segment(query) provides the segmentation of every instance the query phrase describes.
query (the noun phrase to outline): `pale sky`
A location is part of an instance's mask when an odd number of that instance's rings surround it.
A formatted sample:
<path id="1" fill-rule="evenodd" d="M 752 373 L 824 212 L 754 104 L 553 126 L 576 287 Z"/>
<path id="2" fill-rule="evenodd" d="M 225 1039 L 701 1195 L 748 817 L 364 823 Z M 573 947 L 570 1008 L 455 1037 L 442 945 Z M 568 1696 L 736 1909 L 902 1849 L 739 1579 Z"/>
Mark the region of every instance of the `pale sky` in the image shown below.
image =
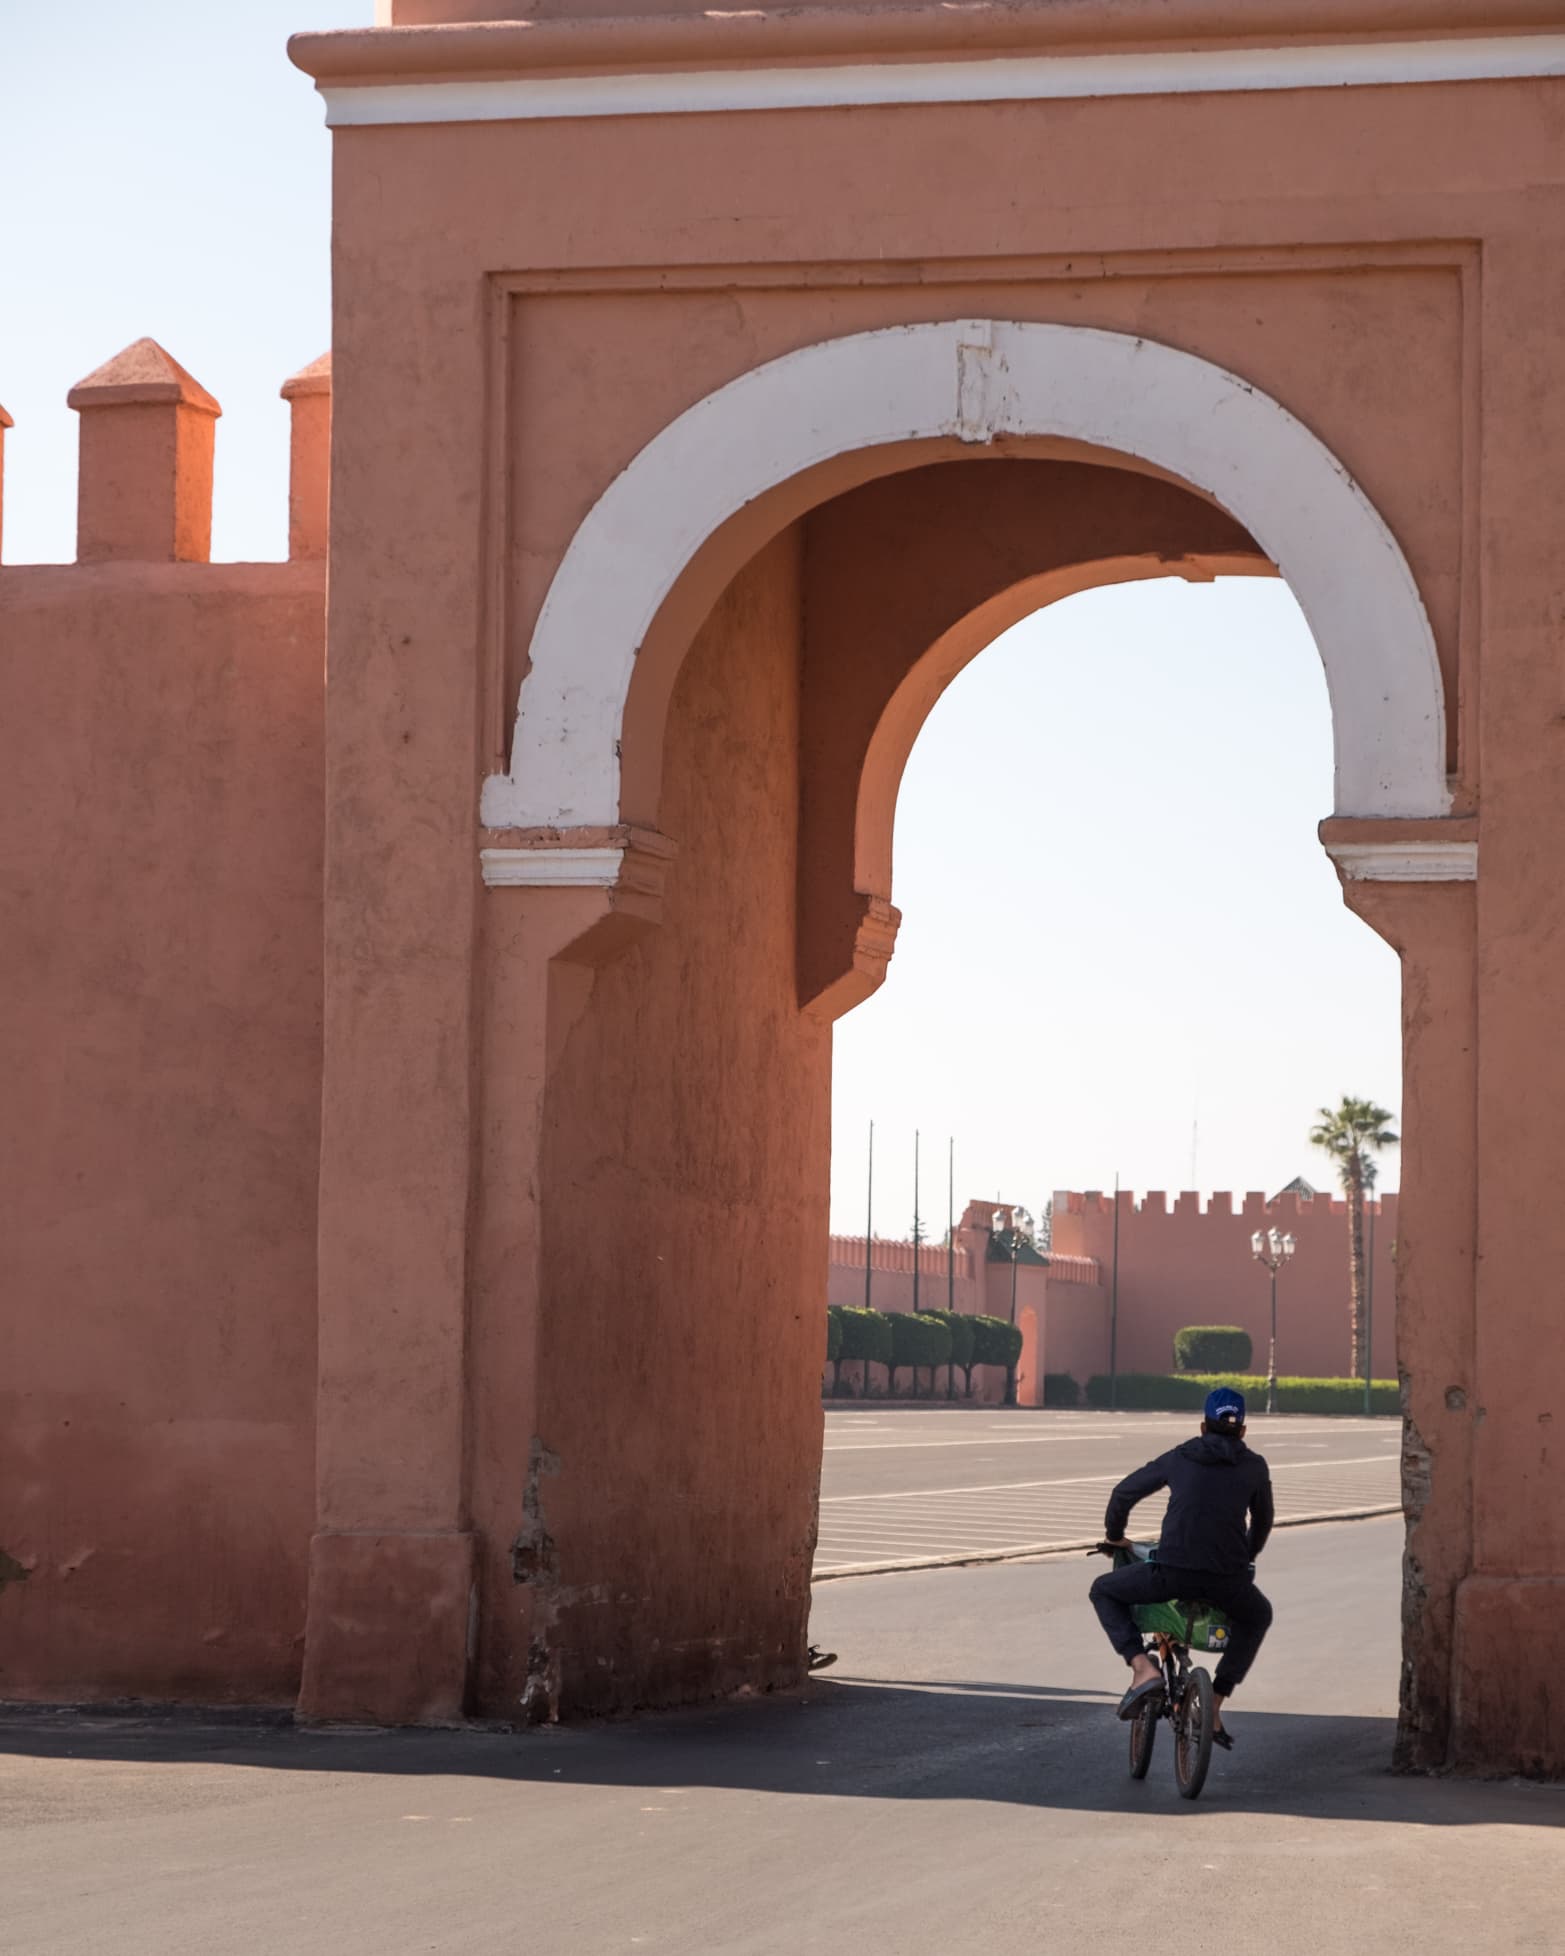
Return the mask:
<path id="1" fill-rule="evenodd" d="M 979 657 L 947 692 L 914 750 L 898 807 L 895 896 L 905 920 L 887 986 L 837 1028 L 832 1226 L 862 1229 L 866 1123 L 877 1120 L 877 1227 L 900 1236 L 912 1223 L 912 1132 L 925 1134 L 924 1207 L 936 1232 L 944 1226 L 946 1137 L 957 1137 L 957 1199 L 999 1193 L 1038 1209 L 1053 1187 L 1126 1187 L 1275 1188 L 1300 1171 L 1323 1186 L 1330 1173 L 1303 1138 L 1317 1105 L 1347 1092 L 1400 1101 L 1397 959 L 1345 909 L 1314 825 L 1330 806 L 1330 730 L 1319 658 L 1287 589 L 1271 580 L 1190 587 L 1172 580 L 1083 595 L 1022 624 Z M 17 421 L 6 442 L 5 561 L 68 561 L 73 554 L 76 418 L 64 405 L 69 386 L 137 336 L 155 337 L 219 398 L 213 557 L 262 560 L 285 555 L 287 415 L 277 387 L 329 344 L 329 146 L 317 95 L 283 53 L 292 30 L 370 24 L 370 0 L 88 1 L 70 8 L 0 10 L 0 64 L 8 83 L 0 133 L 0 399 Z M 1398 1186 L 1393 1154 L 1381 1186 Z"/>
<path id="2" fill-rule="evenodd" d="M 906 1235 L 912 1220 L 912 1131 L 924 1134 L 923 1205 L 937 1233 L 945 1227 L 947 1137 L 957 1140 L 957 1197 L 1004 1195 L 1037 1210 L 1056 1187 L 1137 1188 L 1276 1189 L 1297 1174 L 1328 1187 L 1330 1166 L 1304 1140 L 1316 1107 L 1351 1092 L 1397 1109 L 1401 1085 L 1397 957 L 1347 909 L 1314 827 L 1330 807 L 1332 752 L 1323 671 L 1300 611 L 1280 581 L 1237 579 L 1192 586 L 1173 579 L 1084 593 L 1034 616 L 988 647 L 949 688 L 915 745 L 898 804 L 894 897 L 905 918 L 886 985 L 836 1028 L 833 1228 L 863 1230 L 867 1121 L 876 1119 L 876 1231 Z M 1385 1157 L 1380 1186 L 1398 1187 L 1396 1153 Z"/>

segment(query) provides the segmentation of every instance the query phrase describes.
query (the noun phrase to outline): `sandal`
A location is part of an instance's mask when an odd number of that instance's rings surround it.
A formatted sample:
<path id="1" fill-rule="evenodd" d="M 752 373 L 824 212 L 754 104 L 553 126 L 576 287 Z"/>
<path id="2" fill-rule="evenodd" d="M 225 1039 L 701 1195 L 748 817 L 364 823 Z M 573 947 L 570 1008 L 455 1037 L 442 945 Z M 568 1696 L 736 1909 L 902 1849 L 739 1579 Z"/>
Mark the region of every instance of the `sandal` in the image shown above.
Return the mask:
<path id="1" fill-rule="evenodd" d="M 837 1653 L 821 1651 L 820 1647 L 812 1644 L 807 1649 L 807 1669 L 813 1672 L 829 1666 L 837 1661 Z"/>
<path id="2" fill-rule="evenodd" d="M 1226 1751 L 1232 1751 L 1234 1746 L 1234 1740 L 1231 1734 L 1224 1728 L 1214 1728 L 1212 1735 L 1212 1744 Z"/>
<path id="3" fill-rule="evenodd" d="M 1120 1719 L 1127 1721 L 1133 1719 L 1145 1703 L 1155 1696 L 1162 1696 L 1165 1689 L 1163 1678 L 1157 1677 L 1137 1686 L 1132 1686 L 1124 1695 L 1119 1704 L 1117 1714 Z"/>

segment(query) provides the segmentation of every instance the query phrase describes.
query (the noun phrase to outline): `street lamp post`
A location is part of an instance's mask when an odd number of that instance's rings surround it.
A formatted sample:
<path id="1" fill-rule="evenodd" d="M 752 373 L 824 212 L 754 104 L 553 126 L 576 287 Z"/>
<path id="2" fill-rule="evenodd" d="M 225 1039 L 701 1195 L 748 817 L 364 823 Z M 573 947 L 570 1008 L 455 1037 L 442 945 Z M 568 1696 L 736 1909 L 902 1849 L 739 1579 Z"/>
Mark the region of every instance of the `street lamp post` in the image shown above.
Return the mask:
<path id="1" fill-rule="evenodd" d="M 1275 1227 L 1265 1232 L 1255 1231 L 1251 1239 L 1252 1255 L 1268 1271 L 1270 1279 L 1270 1331 L 1266 1411 L 1269 1416 L 1276 1413 L 1277 1358 L 1277 1272 L 1295 1253 L 1296 1241 L 1292 1234 L 1280 1234 Z"/>

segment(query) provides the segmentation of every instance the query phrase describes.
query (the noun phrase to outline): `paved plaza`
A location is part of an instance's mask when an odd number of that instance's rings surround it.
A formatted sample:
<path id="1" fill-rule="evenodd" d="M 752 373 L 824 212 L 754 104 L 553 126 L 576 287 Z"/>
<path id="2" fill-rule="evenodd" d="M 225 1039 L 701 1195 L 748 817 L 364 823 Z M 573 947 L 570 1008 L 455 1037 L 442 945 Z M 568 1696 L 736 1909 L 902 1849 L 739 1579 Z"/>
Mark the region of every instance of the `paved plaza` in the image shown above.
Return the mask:
<path id="1" fill-rule="evenodd" d="M 1275 1956 L 1418 1952 L 1418 1956 L 1550 1956 L 1558 1950 L 1565 1788 L 1397 1778 L 1388 1774 L 1398 1662 L 1399 1522 L 1385 1519 L 1283 1531 L 1262 1560 L 1277 1627 L 1232 1715 L 1236 1752 L 1218 1757 L 1200 1802 L 1178 1800 L 1164 1734 L 1145 1783 L 1131 1783 L 1113 1703 L 1123 1677 L 1085 1603 L 1092 1566 L 1082 1556 L 836 1581 L 820 1589 L 812 1630 L 841 1660 L 798 1692 L 592 1728 L 534 1732 L 320 1732 L 186 1720 L 35 1715 L 0 1719 L 0 1820 L 6 1956 L 591 1956 L 640 1951 L 677 1956 L 1032 1956 L 1041 1948 L 1128 1956 L 1212 1937 L 1211 1924 L 1242 1924 L 1219 1939 Z"/>
<path id="2" fill-rule="evenodd" d="M 984 1559 L 1071 1546 L 1098 1539 L 1109 1491 L 1130 1470 L 1194 1434 L 1199 1422 L 1194 1414 L 1096 1413 L 871 1405 L 827 1414 L 816 1576 L 957 1558 Z M 1271 1464 L 1279 1519 L 1395 1511 L 1399 1505 L 1400 1420 L 1261 1415 L 1251 1420 L 1249 1441 Z M 1165 1504 L 1161 1495 L 1135 1511 L 1135 1534 L 1156 1536 Z"/>

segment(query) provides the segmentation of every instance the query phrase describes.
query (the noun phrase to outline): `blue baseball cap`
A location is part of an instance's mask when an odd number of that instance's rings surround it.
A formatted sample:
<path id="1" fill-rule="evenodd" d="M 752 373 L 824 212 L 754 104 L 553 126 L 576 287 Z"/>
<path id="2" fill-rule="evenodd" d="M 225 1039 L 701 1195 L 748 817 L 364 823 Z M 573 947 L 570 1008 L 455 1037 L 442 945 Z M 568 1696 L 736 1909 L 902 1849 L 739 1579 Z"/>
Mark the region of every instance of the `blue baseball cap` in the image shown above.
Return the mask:
<path id="1" fill-rule="evenodd" d="M 1243 1425 L 1246 1415 L 1246 1404 L 1243 1394 L 1230 1387 L 1223 1386 L 1214 1389 L 1206 1398 L 1204 1415 L 1205 1420 L 1212 1425 Z"/>

